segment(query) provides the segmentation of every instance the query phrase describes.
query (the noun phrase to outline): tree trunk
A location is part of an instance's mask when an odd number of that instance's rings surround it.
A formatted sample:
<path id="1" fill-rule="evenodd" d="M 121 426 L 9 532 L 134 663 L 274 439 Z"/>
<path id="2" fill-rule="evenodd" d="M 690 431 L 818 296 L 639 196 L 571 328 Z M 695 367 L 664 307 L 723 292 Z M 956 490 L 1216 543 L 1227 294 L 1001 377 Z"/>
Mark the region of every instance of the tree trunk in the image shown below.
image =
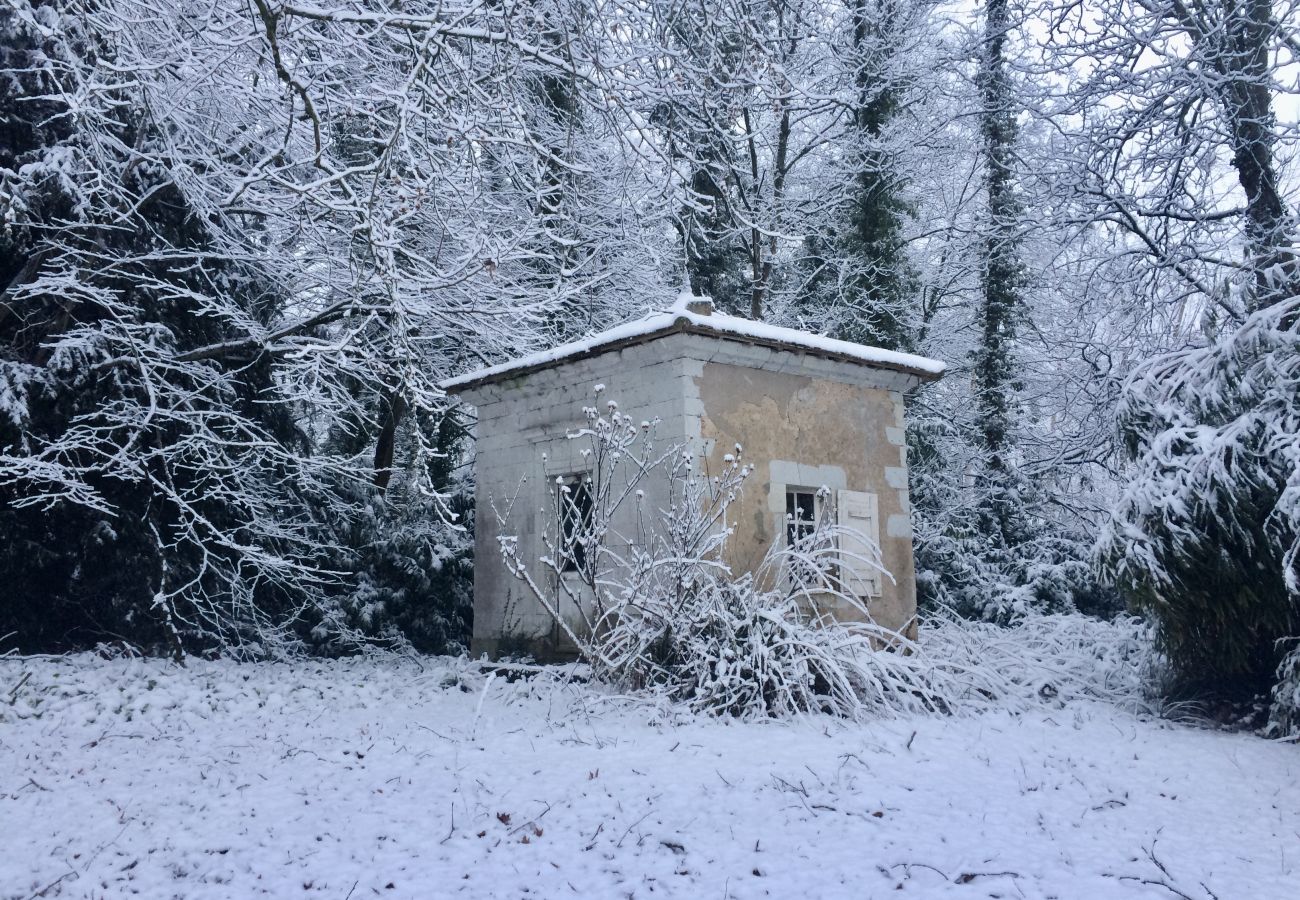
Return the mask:
<path id="1" fill-rule="evenodd" d="M 1246 237 L 1255 274 L 1252 309 L 1261 309 L 1293 296 L 1300 288 L 1300 274 L 1292 247 L 1291 224 L 1282 198 L 1274 162 L 1275 126 L 1270 85 L 1270 64 L 1271 0 L 1247 0 L 1241 3 L 1224 3 L 1222 26 L 1212 29 L 1202 26 L 1200 39 L 1219 77 L 1217 93 L 1227 119 L 1235 168 L 1246 199 Z"/>
<path id="2" fill-rule="evenodd" d="M 374 484 L 382 492 L 386 492 L 391 479 L 394 456 L 396 432 L 405 413 L 407 405 L 405 397 L 399 391 L 394 391 L 381 401 L 379 421 L 379 430 L 374 459 Z"/>

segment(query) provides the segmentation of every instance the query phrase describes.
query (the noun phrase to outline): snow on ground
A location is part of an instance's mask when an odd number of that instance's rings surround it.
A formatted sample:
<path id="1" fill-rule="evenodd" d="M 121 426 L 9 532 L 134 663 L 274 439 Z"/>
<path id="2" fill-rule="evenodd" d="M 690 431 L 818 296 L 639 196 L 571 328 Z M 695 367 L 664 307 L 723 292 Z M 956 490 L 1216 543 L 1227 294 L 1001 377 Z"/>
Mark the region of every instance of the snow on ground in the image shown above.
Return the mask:
<path id="1" fill-rule="evenodd" d="M 1146 720 L 1089 701 L 1031 712 L 849 724 L 822 718 L 759 725 L 700 719 L 581 685 L 490 680 L 463 661 L 360 660 L 276 665 L 118 660 L 78 658 L 0 661 L 0 897 L 243 897 L 758 898 L 980 897 L 1037 898 L 1300 898 L 1300 747 Z"/>

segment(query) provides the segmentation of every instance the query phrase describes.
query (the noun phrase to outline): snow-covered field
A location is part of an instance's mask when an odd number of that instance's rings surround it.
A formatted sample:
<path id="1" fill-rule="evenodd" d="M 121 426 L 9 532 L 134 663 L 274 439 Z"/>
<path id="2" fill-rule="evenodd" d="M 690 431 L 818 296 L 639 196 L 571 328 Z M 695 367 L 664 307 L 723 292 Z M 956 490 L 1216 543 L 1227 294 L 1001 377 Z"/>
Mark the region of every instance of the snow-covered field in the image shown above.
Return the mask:
<path id="1" fill-rule="evenodd" d="M 857 726 L 825 718 L 758 724 L 704 720 L 581 685 L 491 680 L 463 661 L 362 660 L 274 665 L 194 662 L 184 670 L 159 661 L 76 658 L 0 662 L 0 897 L 498 897 L 505 898 L 726 897 L 1300 898 L 1300 747 L 1141 719 L 1095 702 L 956 718 L 895 719 Z"/>

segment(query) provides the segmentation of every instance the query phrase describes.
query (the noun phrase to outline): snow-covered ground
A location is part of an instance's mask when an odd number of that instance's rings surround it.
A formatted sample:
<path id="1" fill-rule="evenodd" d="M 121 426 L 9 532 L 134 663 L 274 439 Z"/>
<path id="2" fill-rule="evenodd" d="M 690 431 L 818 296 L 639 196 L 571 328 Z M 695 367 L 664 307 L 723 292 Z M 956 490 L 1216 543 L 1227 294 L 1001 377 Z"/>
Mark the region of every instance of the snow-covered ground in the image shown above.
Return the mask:
<path id="1" fill-rule="evenodd" d="M 0 662 L 0 897 L 498 897 L 505 898 L 726 897 L 1289 898 L 1300 897 L 1300 747 L 1138 718 L 1094 702 L 955 718 L 895 719 L 857 726 L 821 717 L 760 725 L 700 719 L 579 685 L 491 680 L 462 661 L 362 660 L 275 665 L 193 662 L 186 670 L 159 662 L 78 658 Z"/>

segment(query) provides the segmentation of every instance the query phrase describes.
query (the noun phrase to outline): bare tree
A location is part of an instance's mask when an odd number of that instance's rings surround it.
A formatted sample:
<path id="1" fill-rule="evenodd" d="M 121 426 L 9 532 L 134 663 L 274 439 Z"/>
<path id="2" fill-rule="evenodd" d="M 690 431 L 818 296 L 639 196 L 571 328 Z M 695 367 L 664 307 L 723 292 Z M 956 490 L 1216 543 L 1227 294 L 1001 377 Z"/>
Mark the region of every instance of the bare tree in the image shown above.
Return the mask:
<path id="1" fill-rule="evenodd" d="M 1298 13 L 1293 0 L 1230 0 L 1191 4 L 1176 0 L 1108 0 L 1099 6 L 1048 4 L 1039 11 L 1050 31 L 1044 45 L 1043 72 L 1057 88 L 1047 112 L 1073 145 L 1071 186 L 1092 219 L 1125 235 L 1132 257 L 1166 276 L 1171 285 L 1164 297 L 1190 301 L 1192 318 L 1204 314 L 1232 325 L 1250 312 L 1285 298 L 1295 292 L 1294 223 L 1278 168 L 1278 148 L 1295 145 L 1296 124 L 1279 122 L 1274 112 L 1274 93 L 1290 89 L 1281 78 L 1285 66 L 1294 65 L 1296 49 L 1291 27 Z"/>
<path id="2" fill-rule="evenodd" d="M 563 5 L 561 31 L 531 8 L 429 3 L 316 5 L 275 2 L 188 4 L 165 10 L 134 0 L 57 4 L 17 0 L 5 8 L 5 26 L 38 50 L 15 60 L 13 71 L 56 123 L 73 123 L 3 171 L 6 227 L 25 229 L 3 293 L 6 382 L 30 387 L 12 394 L 0 474 L 10 509 L 80 511 L 94 522 L 148 520 L 140 541 L 158 563 L 146 595 L 136 582 L 121 588 L 143 617 L 164 619 L 199 643 L 231 649 L 291 647 L 297 628 L 338 622 L 316 599 L 320 583 L 335 580 L 322 514 L 345 509 L 366 483 L 383 492 L 400 465 L 415 475 L 435 514 L 441 500 L 428 474 L 440 446 L 419 422 L 437 422 L 445 405 L 437 381 L 473 362 L 518 352 L 546 339 L 546 321 L 584 291 L 625 310 L 636 278 L 653 273 L 653 240 L 621 242 L 644 254 L 621 285 L 606 284 L 629 268 L 608 254 L 576 265 L 551 290 L 537 291 L 534 261 L 585 213 L 537 205 L 537 172 L 571 172 L 603 183 L 601 229 L 616 234 L 643 212 L 627 165 L 593 176 L 597 158 L 654 159 L 621 100 L 642 87 L 605 19 Z M 517 91 L 549 77 L 573 85 L 591 155 L 559 156 L 537 101 Z M 349 448 L 322 440 L 330 430 L 361 435 Z"/>

